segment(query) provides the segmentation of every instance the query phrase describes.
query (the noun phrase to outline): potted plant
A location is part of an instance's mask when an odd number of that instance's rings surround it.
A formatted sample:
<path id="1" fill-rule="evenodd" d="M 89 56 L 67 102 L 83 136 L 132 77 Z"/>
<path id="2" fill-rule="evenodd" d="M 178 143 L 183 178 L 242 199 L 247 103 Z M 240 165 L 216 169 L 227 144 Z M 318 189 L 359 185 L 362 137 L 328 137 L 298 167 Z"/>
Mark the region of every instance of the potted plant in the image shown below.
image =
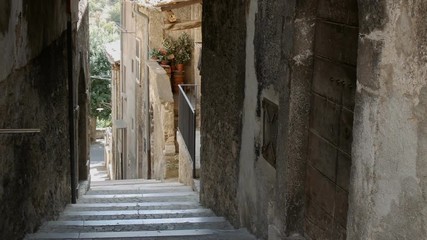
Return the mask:
<path id="1" fill-rule="evenodd" d="M 171 59 L 173 59 L 173 54 L 169 54 L 165 49 L 159 49 L 153 48 L 150 52 L 150 57 L 158 62 L 162 65 L 168 65 Z"/>
<path id="2" fill-rule="evenodd" d="M 151 59 L 152 59 L 159 62 L 161 61 L 163 57 L 159 49 L 153 48 L 152 50 L 151 48 L 150 55 Z"/>
<path id="3" fill-rule="evenodd" d="M 163 41 L 162 43 L 163 47 L 166 52 L 166 56 L 167 54 L 169 58 L 172 59 L 174 58 L 174 54 L 176 50 L 176 41 L 169 36 L 167 36 Z"/>
<path id="4" fill-rule="evenodd" d="M 183 68 L 184 64 L 185 64 L 191 60 L 191 55 L 193 48 L 193 43 L 190 37 L 187 33 L 183 32 L 185 33 L 181 34 L 175 43 L 174 50 L 175 50 L 174 55 L 177 66 L 177 70 L 181 72 L 183 71 Z"/>

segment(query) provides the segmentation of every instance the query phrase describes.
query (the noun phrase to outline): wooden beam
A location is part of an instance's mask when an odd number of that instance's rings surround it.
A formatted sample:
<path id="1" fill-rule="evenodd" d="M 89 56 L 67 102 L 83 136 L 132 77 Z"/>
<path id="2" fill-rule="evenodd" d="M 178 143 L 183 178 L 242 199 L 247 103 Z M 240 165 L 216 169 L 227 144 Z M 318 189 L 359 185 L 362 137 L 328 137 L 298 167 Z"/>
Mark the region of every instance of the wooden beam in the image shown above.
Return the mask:
<path id="1" fill-rule="evenodd" d="M 161 10 L 162 11 L 166 11 L 187 6 L 199 3 L 202 3 L 202 0 L 178 0 L 167 3 L 164 3 L 155 5 L 155 7 L 159 7 Z"/>
<path id="2" fill-rule="evenodd" d="M 182 22 L 165 24 L 164 27 L 165 30 L 174 31 L 179 30 L 183 30 L 195 28 L 200 27 L 202 22 L 199 20 L 195 20 L 197 21 L 184 21 Z"/>

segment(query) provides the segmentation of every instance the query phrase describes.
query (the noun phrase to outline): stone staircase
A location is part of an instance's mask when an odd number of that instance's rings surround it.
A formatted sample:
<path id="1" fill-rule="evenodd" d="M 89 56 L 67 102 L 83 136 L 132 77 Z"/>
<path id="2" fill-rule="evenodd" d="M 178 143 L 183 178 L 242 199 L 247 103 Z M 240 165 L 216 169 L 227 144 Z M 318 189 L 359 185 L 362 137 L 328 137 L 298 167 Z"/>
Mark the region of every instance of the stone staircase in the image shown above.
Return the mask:
<path id="1" fill-rule="evenodd" d="M 182 239 L 226 239 L 247 240 L 256 239 L 244 229 L 235 229 L 222 217 L 215 216 L 212 211 L 201 206 L 198 200 L 198 194 L 189 187 L 176 182 L 164 182 L 149 180 L 120 180 L 116 181 L 105 181 L 93 182 L 89 191 L 79 199 L 77 204 L 67 206 L 57 220 L 45 223 L 36 234 L 27 235 L 26 239 L 163 239 L 177 240 Z"/>

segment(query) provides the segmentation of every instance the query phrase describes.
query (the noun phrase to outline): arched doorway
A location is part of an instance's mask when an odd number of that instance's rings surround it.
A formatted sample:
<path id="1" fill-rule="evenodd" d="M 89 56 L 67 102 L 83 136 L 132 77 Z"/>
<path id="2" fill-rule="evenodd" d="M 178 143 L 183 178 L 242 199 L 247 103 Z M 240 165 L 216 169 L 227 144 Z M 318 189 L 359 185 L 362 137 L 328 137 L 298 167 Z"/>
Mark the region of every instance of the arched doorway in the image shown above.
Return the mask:
<path id="1" fill-rule="evenodd" d="M 351 152 L 353 121 L 354 98 L 355 94 L 358 38 L 358 11 L 357 0 L 341 1 L 321 1 L 318 4 L 316 18 L 316 28 L 314 42 L 314 64 L 311 93 L 311 106 L 309 122 L 309 136 L 305 190 L 306 201 L 305 208 L 304 229 L 305 235 L 311 239 L 346 239 L 349 183 L 351 163 Z"/>

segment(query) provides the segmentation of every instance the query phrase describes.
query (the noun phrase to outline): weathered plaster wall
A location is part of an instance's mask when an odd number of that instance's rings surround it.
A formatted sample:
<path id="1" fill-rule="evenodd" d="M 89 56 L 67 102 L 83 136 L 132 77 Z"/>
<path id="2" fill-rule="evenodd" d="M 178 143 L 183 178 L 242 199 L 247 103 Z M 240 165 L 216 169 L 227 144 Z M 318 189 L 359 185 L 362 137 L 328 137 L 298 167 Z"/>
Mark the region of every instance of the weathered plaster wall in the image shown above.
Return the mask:
<path id="1" fill-rule="evenodd" d="M 261 238 L 281 239 L 287 236 L 293 236 L 297 233 L 302 234 L 304 197 L 305 154 L 308 118 L 312 56 L 311 51 L 312 41 L 306 38 L 313 37 L 313 18 L 304 15 L 315 7 L 305 2 L 300 4 L 297 12 L 295 1 L 278 1 L 270 2 L 253 0 L 241 7 L 246 9 L 237 16 L 235 3 L 216 3 L 215 13 L 204 5 L 203 32 L 203 45 L 202 126 L 202 201 L 206 202 L 218 212 L 230 217 L 234 220 L 234 209 L 228 206 L 236 204 L 239 221 L 232 222 L 237 226 L 241 225 L 248 228 Z M 263 131 L 262 126 L 263 111 L 261 102 L 265 98 L 278 105 L 277 155 L 275 168 L 267 162 L 261 152 Z M 220 13 L 232 16 L 245 17 L 245 32 L 229 32 L 232 28 L 222 22 Z M 210 72 L 213 64 L 219 64 L 218 61 L 226 61 L 228 65 L 237 68 L 236 72 Z M 240 61 L 230 57 L 229 52 L 237 51 L 236 46 L 245 47 L 245 68 L 241 68 Z M 230 135 L 230 130 L 211 126 L 223 126 L 221 120 L 231 116 L 239 116 L 235 121 L 228 121 L 226 126 L 238 132 L 242 123 L 242 130 L 236 135 Z M 236 74 L 244 74 L 244 85 L 237 81 Z M 237 186 L 234 178 L 230 170 L 237 171 L 238 181 Z M 226 154 L 231 150 L 232 155 L 223 160 L 222 154 Z M 231 102 L 230 96 L 239 97 L 237 102 Z M 216 199 L 216 203 L 209 203 L 208 196 Z M 239 159 L 238 165 L 233 160 L 235 155 Z M 222 37 L 232 35 L 233 41 Z M 227 110 L 227 117 L 221 115 L 223 110 Z M 232 189 L 237 191 L 237 200 L 234 196 Z M 216 22 L 214 26 L 209 25 L 210 21 Z M 214 90 L 221 85 L 221 91 Z M 220 50 L 215 53 L 211 48 Z M 242 34 L 240 39 L 235 34 Z M 297 43 L 293 45 L 295 38 Z M 244 101 L 240 100 L 244 95 Z"/>
<path id="2" fill-rule="evenodd" d="M 348 239 L 427 239 L 427 159 L 426 154 L 427 124 L 426 120 L 427 98 L 427 33 L 426 28 L 427 4 L 424 0 L 413 1 L 383 2 L 359 1 L 360 19 L 358 74 L 354 127 L 353 160 L 348 226 Z"/>
<path id="3" fill-rule="evenodd" d="M 194 47 L 192 59 L 192 68 L 194 75 L 192 84 L 193 83 L 199 85 L 199 91 L 198 96 L 200 97 L 201 75 L 200 76 L 199 65 L 199 61 L 201 52 L 202 44 L 202 34 L 201 27 L 196 28 L 192 29 L 192 34 L 194 41 Z M 202 5 L 200 4 L 196 4 L 191 6 L 191 19 L 194 20 L 201 20 L 202 18 Z M 200 127 L 200 118 L 198 115 L 197 123 L 197 127 Z M 200 103 L 198 103 L 198 107 L 200 107 Z M 197 112 L 200 114 L 200 111 Z"/>
<path id="4" fill-rule="evenodd" d="M 248 24 L 246 70 L 245 103 L 240 167 L 239 201 L 241 217 L 246 225 L 261 238 L 280 239 L 290 236 L 302 235 L 303 221 L 305 164 L 307 141 L 308 114 L 310 105 L 310 81 L 312 70 L 312 53 L 314 29 L 314 20 L 313 13 L 316 9 L 316 2 L 277 1 L 273 2 L 259 1 L 251 1 L 247 20 Z M 270 165 L 264 158 L 261 147 L 263 143 L 263 117 L 265 113 L 262 107 L 262 99 L 267 99 L 278 105 L 278 126 L 277 133 L 276 166 Z"/>
<path id="5" fill-rule="evenodd" d="M 117 63 L 112 65 L 112 101 L 111 99 L 112 105 L 112 117 L 113 121 L 117 119 L 121 119 L 120 113 L 121 109 L 120 102 L 121 104 L 120 98 L 121 94 L 120 87 L 121 82 L 120 79 L 120 65 L 121 64 Z M 119 131 L 120 131 L 117 127 L 113 122 L 112 133 L 112 151 L 111 168 L 109 168 L 110 172 L 110 179 L 113 180 L 119 179 L 120 163 L 119 161 L 120 157 L 120 150 L 121 146 L 119 143 L 119 136 L 120 138 Z"/>
<path id="6" fill-rule="evenodd" d="M 162 43 L 164 38 L 167 33 L 162 29 L 164 25 L 162 12 L 135 4 L 137 12 L 137 21 L 136 36 L 140 39 L 143 44 L 145 40 L 147 45 L 141 45 L 142 50 L 141 69 L 141 86 L 142 90 L 138 95 L 138 99 L 144 99 L 143 105 L 144 109 L 141 113 L 141 118 L 145 120 L 139 123 L 143 127 L 142 136 L 148 137 L 147 131 L 152 131 L 153 128 L 150 129 L 146 123 L 150 116 L 147 116 L 148 112 L 144 107 L 153 105 L 147 101 L 154 101 L 146 97 L 146 91 L 148 80 L 148 71 L 147 64 L 150 64 L 150 59 L 149 52 L 154 48 L 162 48 Z M 158 158 L 160 153 L 154 154 L 155 148 L 161 149 L 166 146 L 155 146 L 159 143 L 158 139 L 160 135 L 156 136 L 152 132 L 151 141 L 152 147 L 151 157 L 153 162 L 159 163 L 163 161 Z M 163 173 L 159 175 L 159 170 L 165 166 L 163 165 L 156 168 L 151 171 L 155 176 L 163 178 L 166 176 Z M 144 152 L 142 156 L 143 160 L 142 159 L 145 172 L 148 152 Z M 152 126 L 157 129 L 161 129 L 160 126 L 156 128 L 157 121 L 151 121 Z M 170 165 L 172 168 L 177 167 L 171 161 Z M 153 89 L 148 89 L 151 95 L 153 93 Z M 159 117 L 158 113 L 155 117 Z M 143 176 L 147 176 L 145 173 Z M 168 89 L 171 90 L 170 86 Z"/>
<path id="7" fill-rule="evenodd" d="M 138 174 L 138 163 L 137 165 L 138 157 L 137 155 L 138 151 L 137 144 L 139 136 L 138 137 L 137 124 L 138 94 L 139 85 L 136 80 L 135 61 L 136 50 L 135 52 L 136 40 L 135 36 L 136 28 L 136 16 L 134 12 L 134 3 L 129 1 L 123 1 L 124 15 L 122 21 L 122 26 L 124 30 L 121 35 L 122 47 L 121 69 L 122 73 L 123 89 L 124 94 L 123 119 L 127 123 L 126 132 L 126 144 L 124 167 L 124 179 L 132 179 L 137 178 Z"/>
<path id="8" fill-rule="evenodd" d="M 0 222 L 0 239 L 21 239 L 26 232 L 32 232 L 40 225 L 43 220 L 51 219 L 70 201 L 70 163 L 69 155 L 67 87 L 66 28 L 66 1 L 47 0 L 49 1 L 6 0 L 0 2 L 0 48 L 2 52 L 0 58 L 0 128 L 40 128 L 41 132 L 37 134 L 0 134 L 0 211 L 2 215 Z"/>
<path id="9" fill-rule="evenodd" d="M 150 90 L 149 85 L 149 71 L 147 65 L 150 57 L 149 53 L 152 48 L 157 48 L 161 47 L 163 37 L 162 24 L 162 15 L 160 12 L 152 10 L 134 3 L 133 5 L 135 9 L 136 18 L 136 37 L 140 40 L 141 46 L 141 59 L 140 71 L 141 75 L 140 79 L 139 89 L 137 93 L 138 108 L 137 113 L 140 120 L 137 127 L 142 130 L 140 132 L 140 139 L 139 150 L 142 154 L 139 155 L 141 164 L 141 172 L 140 177 L 147 178 L 148 176 L 148 156 L 152 159 L 154 158 L 153 146 L 151 146 L 153 137 L 152 130 L 153 123 L 150 112 L 149 93 Z M 151 126 L 146 122 L 151 121 Z M 151 168 L 151 175 L 153 172 L 153 168 Z"/>
<path id="10" fill-rule="evenodd" d="M 352 167 L 347 239 L 426 239 L 426 138 L 426 81 L 427 67 L 426 24 L 427 4 L 421 1 L 401 2 L 386 2 L 358 1 L 358 11 L 354 1 L 273 1 L 251 0 L 245 6 L 232 2 L 203 3 L 203 24 L 202 151 L 201 199 L 203 203 L 231 219 L 235 226 L 244 226 L 263 238 L 294 239 L 305 235 L 304 221 L 307 204 L 305 192 L 309 125 L 314 64 L 314 46 L 317 15 L 326 21 L 332 17 L 339 26 L 351 24 L 353 36 L 357 28 L 357 21 L 355 12 L 359 11 L 359 24 L 360 28 L 357 67 L 358 80 L 353 134 Z M 259 152 L 262 134 L 262 110 L 260 101 L 264 96 L 279 104 L 278 148 L 276 171 L 270 168 Z M 351 49 L 355 49 L 352 39 L 342 38 L 342 45 L 348 44 L 351 58 L 346 58 L 345 54 L 333 56 L 343 60 L 353 60 L 348 64 L 353 65 L 356 58 Z M 324 46 L 325 52 L 333 54 L 337 52 Z M 245 60 L 245 68 L 235 57 Z M 338 208 L 345 209 L 345 200 Z M 244 34 L 236 26 L 246 29 Z M 341 225 L 346 219 L 338 219 Z M 327 235 L 327 239 L 339 236 Z M 244 16 L 246 23 L 240 22 Z"/>
<path id="11" fill-rule="evenodd" d="M 147 78 L 146 74 L 147 74 L 146 67 L 145 63 L 148 58 L 148 35 L 147 37 L 148 29 L 148 18 L 140 13 L 137 8 L 134 10 L 135 18 L 135 37 L 139 42 L 139 76 L 137 76 L 138 72 L 136 68 L 138 67 L 137 62 L 137 56 L 135 56 L 135 75 L 138 80 L 136 80 L 136 113 L 136 121 L 137 143 L 137 148 L 136 152 L 138 161 L 137 165 L 138 173 L 138 178 L 147 178 L 148 173 L 147 168 L 147 148 L 144 144 L 146 145 L 146 141 L 144 136 L 145 122 L 145 112 L 144 114 L 145 107 L 144 102 L 146 99 L 144 94 L 146 89 L 144 82 L 145 82 Z M 135 47 L 135 55 L 137 50 Z"/>
<path id="12" fill-rule="evenodd" d="M 153 123 L 154 121 L 152 137 L 153 141 L 152 149 L 153 153 L 152 164 L 153 166 L 152 177 L 156 179 L 174 178 L 178 177 L 178 159 L 176 154 L 175 145 L 174 111 L 174 101 L 168 76 L 163 68 L 156 61 L 149 61 L 147 64 L 149 68 L 150 88 L 150 102 L 153 112 Z"/>
<path id="13" fill-rule="evenodd" d="M 218 214 L 228 217 L 234 225 L 239 225 L 240 221 L 238 206 L 237 195 L 242 124 L 242 113 L 244 98 L 246 43 L 246 15 L 247 3 L 243 1 L 233 1 L 222 0 L 218 1 L 207 1 L 203 3 L 203 19 L 202 31 L 203 35 L 202 62 L 202 92 L 201 109 L 202 113 L 201 136 L 201 202 L 212 209 Z"/>
<path id="14" fill-rule="evenodd" d="M 239 212 L 242 225 L 249 228 L 259 236 L 265 239 L 267 238 L 268 226 L 271 221 L 270 217 L 274 211 L 274 187 L 276 173 L 276 169 L 265 160 L 260 152 L 260 148 L 262 144 L 262 123 L 261 112 L 258 107 L 263 97 L 267 98 L 278 105 L 278 97 L 273 87 L 278 82 L 268 77 L 273 76 L 277 79 L 278 75 L 272 74 L 271 71 L 259 68 L 268 67 L 272 67 L 276 71 L 281 68 L 280 59 L 280 51 L 273 51 L 276 55 L 271 55 L 269 60 L 277 64 L 269 65 L 260 64 L 268 59 L 264 55 L 259 53 L 274 46 L 266 47 L 267 42 L 272 43 L 278 42 L 281 38 L 276 38 L 271 32 L 260 34 L 259 25 L 263 18 L 271 12 L 265 11 L 258 11 L 258 1 L 250 1 L 249 10 L 247 17 L 246 62 L 245 97 L 243 111 L 243 125 L 241 141 L 238 197 Z M 263 77 L 265 72 L 271 76 Z M 273 80 L 269 83 L 266 83 L 266 79 Z M 260 2 L 261 8 L 265 7 Z M 277 46 L 271 49 L 279 49 Z M 258 54 L 259 58 L 254 57 Z"/>

